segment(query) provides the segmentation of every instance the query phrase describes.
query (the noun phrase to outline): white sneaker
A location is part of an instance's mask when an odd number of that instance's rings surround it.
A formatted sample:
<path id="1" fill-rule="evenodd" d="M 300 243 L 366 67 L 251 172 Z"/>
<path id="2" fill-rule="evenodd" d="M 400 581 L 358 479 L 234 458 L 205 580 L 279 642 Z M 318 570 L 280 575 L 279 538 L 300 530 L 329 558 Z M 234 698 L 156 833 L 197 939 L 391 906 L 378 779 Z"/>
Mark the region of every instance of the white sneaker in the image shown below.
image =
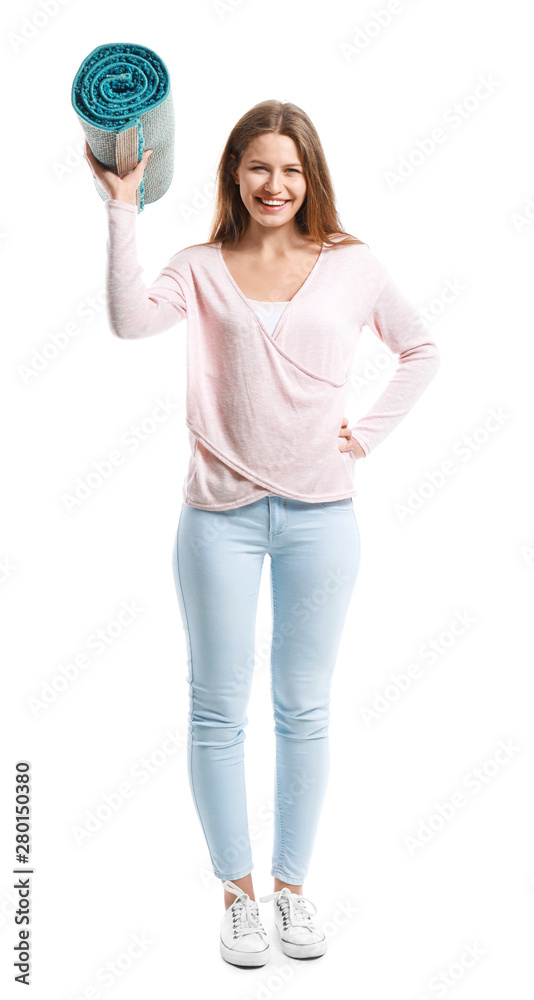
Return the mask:
<path id="1" fill-rule="evenodd" d="M 220 949 L 222 957 L 229 963 L 240 966 L 263 966 L 269 960 L 269 945 L 266 932 L 260 920 L 258 903 L 250 898 L 240 887 L 228 880 L 223 883 L 224 889 L 236 895 L 236 900 L 231 906 L 227 908 L 221 922 Z"/>
<path id="2" fill-rule="evenodd" d="M 260 897 L 261 902 L 274 900 L 274 921 L 279 933 L 282 950 L 287 956 L 300 959 L 305 958 L 319 957 L 325 953 L 327 946 L 327 941 L 323 931 L 318 929 L 311 920 L 311 915 L 317 912 L 314 904 L 307 898 L 284 887 L 282 890 Z M 309 906 L 312 912 L 307 912 Z"/>

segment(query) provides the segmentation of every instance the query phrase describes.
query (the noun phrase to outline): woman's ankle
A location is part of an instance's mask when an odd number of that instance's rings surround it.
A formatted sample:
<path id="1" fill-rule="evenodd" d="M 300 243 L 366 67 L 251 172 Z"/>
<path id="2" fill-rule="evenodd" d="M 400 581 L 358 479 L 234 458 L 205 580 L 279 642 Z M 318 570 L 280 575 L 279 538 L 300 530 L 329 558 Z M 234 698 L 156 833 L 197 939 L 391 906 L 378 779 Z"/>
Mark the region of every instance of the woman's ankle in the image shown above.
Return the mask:
<path id="1" fill-rule="evenodd" d="M 303 894 L 303 885 L 294 885 L 274 877 L 274 892 L 278 892 L 285 887 L 289 888 L 291 892 L 298 894 Z"/>

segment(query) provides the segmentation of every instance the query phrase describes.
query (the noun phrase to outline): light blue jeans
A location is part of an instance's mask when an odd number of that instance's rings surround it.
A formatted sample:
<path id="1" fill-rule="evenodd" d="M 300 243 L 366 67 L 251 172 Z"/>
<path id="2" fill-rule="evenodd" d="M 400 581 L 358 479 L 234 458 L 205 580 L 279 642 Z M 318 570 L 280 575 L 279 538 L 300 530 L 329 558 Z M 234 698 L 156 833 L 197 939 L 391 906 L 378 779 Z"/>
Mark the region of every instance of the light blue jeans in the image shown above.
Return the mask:
<path id="1" fill-rule="evenodd" d="M 186 638 L 189 688 L 188 776 L 194 802 L 217 878 L 234 880 L 252 872 L 253 864 L 248 825 L 244 761 L 245 728 L 254 667 L 257 602 L 265 553 L 270 555 L 273 630 L 271 650 L 271 695 L 275 726 L 274 839 L 271 874 L 290 884 L 302 885 L 309 866 L 326 788 L 329 765 L 328 727 L 331 677 L 360 562 L 360 538 L 352 498 L 324 503 L 307 503 L 271 494 L 244 506 L 222 511 L 205 510 L 183 503 L 173 551 L 174 579 Z"/>

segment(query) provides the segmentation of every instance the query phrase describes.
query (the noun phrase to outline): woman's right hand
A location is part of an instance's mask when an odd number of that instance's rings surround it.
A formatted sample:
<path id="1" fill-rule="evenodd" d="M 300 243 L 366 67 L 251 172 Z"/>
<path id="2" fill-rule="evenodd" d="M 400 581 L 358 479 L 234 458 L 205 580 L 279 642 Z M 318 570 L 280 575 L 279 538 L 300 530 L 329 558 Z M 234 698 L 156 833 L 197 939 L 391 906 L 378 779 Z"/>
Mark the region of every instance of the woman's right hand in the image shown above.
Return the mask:
<path id="1" fill-rule="evenodd" d="M 107 168 L 96 159 L 86 139 L 85 144 L 85 157 L 93 174 L 110 198 L 132 204 L 136 204 L 135 192 L 141 183 L 148 158 L 153 150 L 145 150 L 139 163 L 130 171 L 121 177 L 111 170 Z"/>

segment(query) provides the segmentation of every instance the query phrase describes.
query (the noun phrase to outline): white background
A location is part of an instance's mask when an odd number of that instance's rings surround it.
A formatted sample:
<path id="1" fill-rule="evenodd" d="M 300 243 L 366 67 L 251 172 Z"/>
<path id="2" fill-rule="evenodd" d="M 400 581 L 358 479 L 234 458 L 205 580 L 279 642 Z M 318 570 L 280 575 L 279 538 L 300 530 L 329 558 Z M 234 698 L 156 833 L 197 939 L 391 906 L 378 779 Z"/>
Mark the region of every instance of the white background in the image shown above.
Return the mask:
<path id="1" fill-rule="evenodd" d="M 36 1000 L 92 998 L 329 996 L 338 990 L 368 1000 L 523 996 L 531 994 L 534 872 L 531 612 L 534 558 L 532 473 L 533 245 L 532 40 L 525 3 L 402 2 L 379 24 L 385 4 L 342 2 L 134 3 L 71 0 L 43 19 L 38 0 L 4 7 L 2 30 L 2 198 L 0 210 L 3 333 L 0 557 L 3 679 L 0 802 L 0 993 L 21 996 L 13 981 L 14 777 L 16 760 L 32 761 L 32 988 Z M 126 343 L 110 334 L 104 308 L 106 217 L 83 152 L 83 134 L 69 99 L 74 74 L 93 47 L 113 40 L 153 47 L 170 69 L 176 117 L 176 167 L 170 191 L 137 217 L 139 256 L 149 284 L 175 251 L 209 238 L 216 166 L 230 130 L 246 110 L 267 97 L 296 103 L 311 117 L 324 145 L 343 227 L 366 242 L 428 322 L 442 357 L 438 374 L 402 424 L 355 470 L 362 560 L 332 685 L 330 781 L 311 869 L 304 887 L 330 940 L 325 957 L 301 964 L 282 955 L 272 924 L 272 903 L 259 905 L 271 939 L 271 962 L 260 970 L 235 969 L 217 951 L 224 896 L 212 869 L 187 782 L 185 747 L 188 703 L 185 642 L 170 564 L 190 446 L 185 423 L 185 323 L 155 337 Z M 272 797 L 274 738 L 269 689 L 269 559 L 265 560 L 257 625 L 258 656 L 245 743 L 256 897 L 271 891 Z M 175 412 L 74 512 L 66 508 L 64 496 L 119 444 L 122 432 L 149 416 L 159 397 L 173 401 Z M 380 366 L 389 354 L 367 329 L 355 365 L 348 422 L 366 411 L 395 367 L 393 357 L 375 380 L 365 361 Z M 80 843 L 75 832 L 126 781 L 135 794 Z M 98 628 L 110 629 L 126 600 L 143 610 L 98 656 L 87 645 Z M 90 665 L 38 712 L 31 705 L 77 655 L 87 653 Z M 52 337 L 74 322 L 78 333 L 48 361 Z M 145 784 L 133 778 L 131 768 L 152 755 L 157 764 Z M 421 668 L 401 695 L 392 683 L 412 663 Z M 446 140 L 424 155 L 417 150 L 440 127 Z M 159 755 L 168 732 L 177 735 L 176 753 Z M 127 958 L 135 935 L 148 943 L 141 955 Z M 463 801 L 441 825 L 437 807 Z M 514 748 L 506 759 L 497 753 L 501 740 Z M 433 640 L 439 652 L 433 663 L 424 653 Z M 482 767 L 480 787 L 469 779 Z"/>

